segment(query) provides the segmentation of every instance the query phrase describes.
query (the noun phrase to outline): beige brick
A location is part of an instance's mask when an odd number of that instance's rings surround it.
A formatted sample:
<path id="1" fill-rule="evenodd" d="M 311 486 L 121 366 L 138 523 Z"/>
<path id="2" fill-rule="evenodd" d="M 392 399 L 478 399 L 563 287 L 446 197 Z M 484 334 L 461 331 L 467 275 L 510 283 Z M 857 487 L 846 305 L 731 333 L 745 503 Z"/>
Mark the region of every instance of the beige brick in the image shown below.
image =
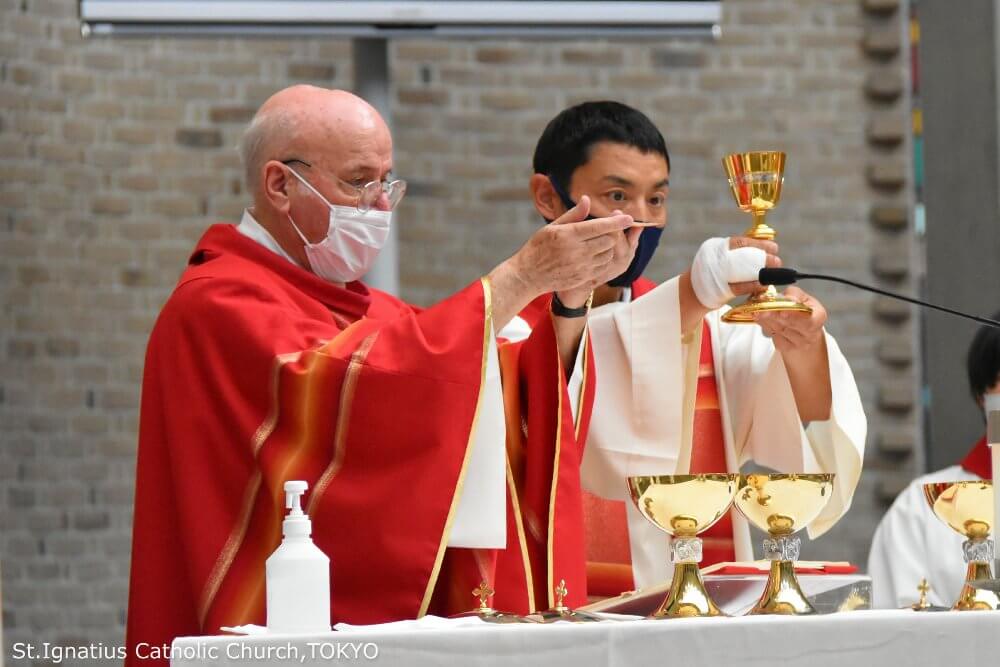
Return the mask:
<path id="1" fill-rule="evenodd" d="M 124 215 L 131 212 L 132 208 L 129 200 L 122 196 L 106 196 L 94 197 L 91 209 L 93 213 L 100 215 Z"/>
<path id="2" fill-rule="evenodd" d="M 187 147 L 200 148 L 215 148 L 222 145 L 222 136 L 221 132 L 215 129 L 205 128 L 179 128 L 176 133 L 176 142 L 180 145 Z"/>
<path id="3" fill-rule="evenodd" d="M 96 136 L 96 129 L 94 125 L 84 121 L 67 120 L 63 123 L 62 130 L 62 137 L 68 141 L 76 143 L 89 143 L 93 142 Z"/>
<path id="4" fill-rule="evenodd" d="M 201 62 L 193 59 L 187 59 L 179 54 L 173 54 L 173 57 L 161 56 L 148 56 L 144 59 L 143 68 L 153 73 L 164 75 L 171 77 L 180 77 L 196 75 L 201 71 Z"/>
<path id="5" fill-rule="evenodd" d="M 899 55 L 900 47 L 901 32 L 896 25 L 891 24 L 885 27 L 871 28 L 866 30 L 862 43 L 862 47 L 867 55 L 871 57 L 887 60 Z"/>
<path id="6" fill-rule="evenodd" d="M 154 213 L 169 216 L 193 216 L 199 214 L 199 209 L 198 202 L 191 196 L 178 195 L 169 197 L 160 197 L 152 200 L 150 204 L 150 210 Z"/>
<path id="7" fill-rule="evenodd" d="M 209 119 L 214 123 L 235 123 L 244 124 L 250 121 L 256 111 L 256 107 L 234 105 L 226 106 L 213 106 L 209 112 Z"/>
<path id="8" fill-rule="evenodd" d="M 156 142 L 158 134 L 156 128 L 147 126 L 133 125 L 118 125 L 111 130 L 112 137 L 115 141 L 131 145 L 140 146 L 149 145 Z"/>
<path id="9" fill-rule="evenodd" d="M 562 57 L 564 63 L 576 65 L 601 66 L 618 66 L 622 64 L 623 60 L 623 56 L 620 49 L 609 49 L 605 50 L 593 48 L 586 49 L 568 49 L 563 52 Z"/>
<path id="10" fill-rule="evenodd" d="M 507 47 L 483 47 L 476 50 L 475 56 L 475 60 L 481 63 L 507 65 L 508 64 L 523 64 L 531 61 L 532 57 L 529 49 L 522 46 L 509 46 Z"/>
<path id="11" fill-rule="evenodd" d="M 113 99 L 96 99 L 81 102 L 77 108 L 80 114 L 103 122 L 107 122 L 124 116 L 124 107 L 122 103 Z"/>
<path id="12" fill-rule="evenodd" d="M 401 104 L 435 106 L 443 106 L 447 105 L 449 97 L 447 91 L 442 89 L 416 88 L 412 89 L 402 89 L 398 91 L 397 97 Z"/>
<path id="13" fill-rule="evenodd" d="M 95 88 L 95 81 L 94 76 L 88 73 L 80 72 L 66 72 L 58 75 L 57 80 L 57 87 L 59 91 L 68 95 L 82 95 L 92 93 Z"/>
<path id="14" fill-rule="evenodd" d="M 334 79 L 337 73 L 336 66 L 330 63 L 318 62 L 298 62 L 294 63 L 289 63 L 287 67 L 287 74 L 290 79 L 313 81 L 328 81 Z"/>
<path id="15" fill-rule="evenodd" d="M 239 77 L 259 77 L 260 73 L 260 64 L 254 60 L 241 61 L 235 60 L 233 61 L 219 61 L 209 62 L 207 65 L 208 74 L 224 78 Z"/>
<path id="16" fill-rule="evenodd" d="M 899 160 L 883 159 L 868 165 L 866 172 L 869 184 L 880 190 L 897 191 L 905 185 L 907 174 L 906 164 Z"/>
<path id="17" fill-rule="evenodd" d="M 909 217 L 909 208 L 903 205 L 887 204 L 879 204 L 872 207 L 871 212 L 871 220 L 876 226 L 893 231 L 905 229 L 908 225 Z"/>
<path id="18" fill-rule="evenodd" d="M 92 70 L 116 71 L 125 68 L 125 58 L 123 54 L 114 52 L 93 52 L 83 54 L 83 63 L 86 68 Z"/>
<path id="19" fill-rule="evenodd" d="M 214 81 L 180 81 L 175 87 L 177 97 L 181 99 L 217 101 L 225 99 L 221 84 Z"/>
<path id="20" fill-rule="evenodd" d="M 37 84 L 41 77 L 40 71 L 36 68 L 23 64 L 11 65 L 8 75 L 10 79 L 14 84 L 24 86 L 32 86 Z"/>
<path id="21" fill-rule="evenodd" d="M 448 43 L 428 41 L 421 41 L 419 42 L 401 42 L 396 45 L 395 52 L 396 57 L 405 62 L 425 62 L 442 61 L 450 59 L 451 55 L 451 50 Z"/>
<path id="22" fill-rule="evenodd" d="M 904 79 L 902 73 L 896 68 L 882 68 L 871 72 L 867 75 L 864 86 L 865 91 L 869 98 L 879 101 L 888 102 L 898 99 L 904 91 Z"/>
<path id="23" fill-rule="evenodd" d="M 480 96 L 480 102 L 484 108 L 497 111 L 515 111 L 535 108 L 538 104 L 537 98 L 533 95 L 525 93 L 487 93 Z"/>
<path id="24" fill-rule="evenodd" d="M 150 104 L 138 103 L 131 105 L 128 116 L 135 121 L 143 122 L 147 121 L 168 123 L 174 125 L 180 124 L 183 120 L 185 115 L 185 105 L 178 103 L 161 100 L 157 100 Z"/>
<path id="25" fill-rule="evenodd" d="M 135 172 L 122 174 L 118 181 L 119 186 L 124 190 L 142 192 L 150 192 L 158 189 L 160 185 L 159 179 L 151 173 Z"/>
<path id="26" fill-rule="evenodd" d="M 862 5 L 865 11 L 874 14 L 890 14 L 895 12 L 900 7 L 900 0 L 863 0 Z"/>

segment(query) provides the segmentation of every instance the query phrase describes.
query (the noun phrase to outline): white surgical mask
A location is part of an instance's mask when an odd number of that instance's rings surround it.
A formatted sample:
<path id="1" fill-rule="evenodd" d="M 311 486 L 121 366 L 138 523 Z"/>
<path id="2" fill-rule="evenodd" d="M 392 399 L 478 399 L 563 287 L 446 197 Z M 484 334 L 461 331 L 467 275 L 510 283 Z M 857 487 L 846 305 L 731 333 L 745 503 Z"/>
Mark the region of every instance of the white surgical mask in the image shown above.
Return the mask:
<path id="1" fill-rule="evenodd" d="M 302 233 L 289 215 L 289 220 L 305 245 L 305 251 L 312 270 L 316 275 L 328 281 L 345 283 L 357 280 L 369 271 L 389 235 L 392 212 L 372 209 L 363 213 L 356 208 L 332 204 L 298 173 L 289 168 L 292 173 L 329 207 L 329 224 L 326 237 L 317 243 L 310 243 Z"/>
<path id="2" fill-rule="evenodd" d="M 984 412 L 987 418 L 988 418 L 990 412 L 1000 410 L 1000 394 L 995 394 L 992 393 L 988 394 L 984 394 L 983 401 Z"/>

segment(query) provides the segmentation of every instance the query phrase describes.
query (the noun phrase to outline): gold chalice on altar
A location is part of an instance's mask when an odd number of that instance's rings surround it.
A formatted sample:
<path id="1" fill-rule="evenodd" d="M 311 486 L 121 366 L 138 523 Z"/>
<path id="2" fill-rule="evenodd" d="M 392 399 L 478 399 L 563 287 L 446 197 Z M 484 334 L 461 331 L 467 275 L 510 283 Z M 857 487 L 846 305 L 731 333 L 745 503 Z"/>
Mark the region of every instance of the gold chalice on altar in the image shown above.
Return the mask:
<path id="1" fill-rule="evenodd" d="M 674 570 L 670 592 L 650 618 L 667 618 L 701 616 L 720 616 L 725 615 L 712 600 L 705 589 L 698 564 L 702 558 L 702 540 L 696 535 L 710 527 L 722 518 L 731 505 L 736 491 L 737 474 L 714 474 L 647 476 L 635 476 L 627 478 L 631 499 L 644 517 L 672 537 L 671 554 Z"/>
<path id="2" fill-rule="evenodd" d="M 743 235 L 760 240 L 772 240 L 776 237 L 777 231 L 765 222 L 766 213 L 775 207 L 779 202 L 782 188 L 785 153 L 776 151 L 757 151 L 729 154 L 723 160 L 733 195 L 740 209 L 752 214 L 752 223 Z M 811 313 L 811 308 L 794 300 L 782 297 L 772 285 L 749 297 L 746 302 L 733 308 L 722 317 L 724 321 L 732 323 L 753 323 L 753 313 L 776 311 L 789 311 Z"/>
<path id="3" fill-rule="evenodd" d="M 994 542 L 990 537 L 994 514 L 992 482 L 981 480 L 932 483 L 923 485 L 925 498 L 936 516 L 954 530 L 966 537 L 963 548 L 967 564 L 966 583 L 952 609 L 959 610 L 973 610 L 1000 609 L 1000 594 L 987 588 L 976 588 L 976 582 L 993 579 L 990 562 L 994 556 Z"/>
<path id="4" fill-rule="evenodd" d="M 801 615 L 817 613 L 815 609 L 802 592 L 794 572 L 794 562 L 798 559 L 801 540 L 793 535 L 814 520 L 831 499 L 834 474 L 748 474 L 741 476 L 734 504 L 752 524 L 770 535 L 763 542 L 765 558 L 771 560 L 769 577 L 762 595 L 749 614 L 778 614 Z"/>

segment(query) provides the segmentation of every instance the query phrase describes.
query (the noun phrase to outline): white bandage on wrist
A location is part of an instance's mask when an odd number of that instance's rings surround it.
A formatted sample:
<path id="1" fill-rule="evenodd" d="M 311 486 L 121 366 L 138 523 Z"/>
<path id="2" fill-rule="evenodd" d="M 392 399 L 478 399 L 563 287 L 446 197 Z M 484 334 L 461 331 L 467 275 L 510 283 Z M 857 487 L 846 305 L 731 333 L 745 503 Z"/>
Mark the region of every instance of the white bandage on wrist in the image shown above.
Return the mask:
<path id="1" fill-rule="evenodd" d="M 692 286 L 698 299 L 704 307 L 714 310 L 723 306 L 734 297 L 730 284 L 757 280 L 759 271 L 766 266 L 766 251 L 752 246 L 729 250 L 729 238 L 712 238 L 705 241 L 699 249 L 692 264 L 691 275 Z"/>

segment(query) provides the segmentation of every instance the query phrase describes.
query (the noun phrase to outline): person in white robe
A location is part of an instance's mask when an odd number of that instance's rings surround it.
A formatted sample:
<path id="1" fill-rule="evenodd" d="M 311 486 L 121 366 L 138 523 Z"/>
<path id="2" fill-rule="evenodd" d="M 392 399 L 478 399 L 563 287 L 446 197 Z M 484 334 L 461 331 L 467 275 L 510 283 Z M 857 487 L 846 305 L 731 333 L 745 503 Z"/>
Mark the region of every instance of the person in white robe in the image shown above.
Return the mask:
<path id="1" fill-rule="evenodd" d="M 880 608 L 897 608 L 911 605 L 919 600 L 921 582 L 926 579 L 928 585 L 927 600 L 932 605 L 951 607 L 956 601 L 965 582 L 966 566 L 962 544 L 966 539 L 937 518 L 924 496 L 923 485 L 927 483 L 991 479 L 990 453 L 984 436 L 965 455 L 960 463 L 930 473 L 913 480 L 896 499 L 881 521 L 874 535 L 868 561 L 868 571 L 873 580 L 873 606 Z M 1000 408 L 1000 330 L 985 325 L 975 335 L 967 353 L 966 364 L 971 396 L 984 411 L 984 415 Z"/>
<path id="2" fill-rule="evenodd" d="M 632 290 L 649 283 L 640 278 L 666 225 L 670 159 L 662 136 L 646 115 L 617 102 L 588 102 L 565 110 L 549 123 L 536 148 L 531 188 L 536 209 L 546 220 L 553 220 L 587 194 L 593 215 L 619 210 L 652 226 L 643 230 L 632 266 L 622 275 L 595 290 L 587 324 L 595 361 L 596 394 L 581 470 L 584 489 L 608 500 L 627 500 L 626 476 L 640 474 L 685 474 L 690 468 L 695 391 L 703 320 L 709 326 L 722 418 L 728 472 L 737 472 L 748 460 L 781 472 L 829 472 L 837 475 L 832 499 L 808 531 L 813 538 L 825 533 L 848 509 L 861 472 L 867 422 L 851 369 L 833 338 L 825 331 L 826 311 L 818 300 L 793 287 L 786 293 L 812 307 L 814 314 L 772 313 L 759 316 L 757 326 L 722 323 L 728 300 L 759 288 L 755 280 L 759 268 L 780 265 L 776 243 L 740 237 L 705 241 L 690 270 L 633 299 Z M 669 538 L 646 520 L 626 501 L 633 578 L 636 588 L 657 585 L 670 577 Z M 733 511 L 733 539 L 737 560 L 753 560 L 753 547 L 747 522 Z M 529 333 L 525 322 L 517 318 L 499 335 L 516 339 Z M 581 354 L 571 375 L 571 397 L 582 379 Z M 552 309 L 579 306 L 589 295 L 583 291 L 569 304 L 554 304 Z"/>

